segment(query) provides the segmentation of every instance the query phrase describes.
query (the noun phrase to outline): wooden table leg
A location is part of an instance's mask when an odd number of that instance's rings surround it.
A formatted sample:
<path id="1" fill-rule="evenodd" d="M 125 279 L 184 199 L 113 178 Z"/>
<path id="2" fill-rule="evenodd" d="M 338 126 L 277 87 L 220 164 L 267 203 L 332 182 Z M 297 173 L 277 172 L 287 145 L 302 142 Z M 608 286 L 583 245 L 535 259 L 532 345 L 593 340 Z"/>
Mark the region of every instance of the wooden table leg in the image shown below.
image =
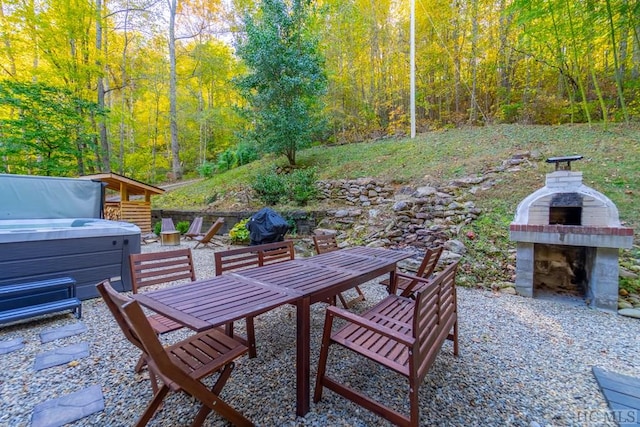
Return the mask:
<path id="1" fill-rule="evenodd" d="M 395 278 L 396 272 L 395 266 L 394 269 L 389 272 L 389 288 L 388 286 L 389 295 L 393 295 L 396 294 L 397 289 L 396 276 Z"/>
<path id="2" fill-rule="evenodd" d="M 306 297 L 301 299 L 296 303 L 297 311 L 297 327 L 296 336 L 297 350 L 296 373 L 296 412 L 298 416 L 304 416 L 309 412 L 310 406 L 310 299 Z"/>

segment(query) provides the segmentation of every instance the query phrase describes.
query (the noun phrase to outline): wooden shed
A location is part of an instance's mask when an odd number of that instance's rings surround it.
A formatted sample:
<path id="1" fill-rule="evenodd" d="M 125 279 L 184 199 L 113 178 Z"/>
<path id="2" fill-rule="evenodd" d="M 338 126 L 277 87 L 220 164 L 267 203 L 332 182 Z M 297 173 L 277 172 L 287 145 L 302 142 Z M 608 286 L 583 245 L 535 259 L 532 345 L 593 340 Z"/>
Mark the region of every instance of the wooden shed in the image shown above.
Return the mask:
<path id="1" fill-rule="evenodd" d="M 152 232 L 151 215 L 151 196 L 164 193 L 165 190 L 112 172 L 84 176 L 80 178 L 101 181 L 106 183 L 107 192 L 104 207 L 104 215 L 105 219 L 129 222 L 136 224 L 141 230 L 142 235 Z M 113 192 L 118 193 L 120 196 L 109 194 Z"/>

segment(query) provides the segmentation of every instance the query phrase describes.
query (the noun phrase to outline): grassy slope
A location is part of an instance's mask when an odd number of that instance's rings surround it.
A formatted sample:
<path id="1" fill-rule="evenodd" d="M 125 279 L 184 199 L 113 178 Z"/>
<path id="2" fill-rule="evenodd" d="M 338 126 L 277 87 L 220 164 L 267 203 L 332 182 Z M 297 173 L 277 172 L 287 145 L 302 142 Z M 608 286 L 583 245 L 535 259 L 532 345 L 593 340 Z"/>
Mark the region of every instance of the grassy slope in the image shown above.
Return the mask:
<path id="1" fill-rule="evenodd" d="M 640 229 L 640 211 L 637 206 L 640 193 L 640 125 L 624 126 L 579 125 L 539 126 L 501 125 L 497 126 L 429 132 L 414 139 L 388 140 L 331 147 L 321 146 L 302 151 L 297 155 L 300 166 L 315 166 L 320 179 L 345 179 L 363 177 L 374 177 L 405 185 L 433 183 L 457 177 L 472 176 L 494 168 L 520 150 L 540 152 L 541 160 L 532 167 L 509 175 L 490 190 L 475 196 L 475 201 L 485 214 L 471 226 L 479 237 L 475 241 L 467 243 L 470 248 L 466 269 L 469 282 L 484 283 L 488 280 L 511 280 L 513 262 L 512 245 L 508 240 L 508 227 L 519 201 L 544 184 L 544 177 L 553 167 L 542 160 L 548 157 L 579 154 L 585 158 L 573 164 L 573 169 L 583 171 L 585 184 L 608 195 L 619 208 L 621 221 L 637 230 Z M 203 209 L 212 198 L 245 188 L 258 171 L 283 163 L 282 159 L 266 159 L 168 193 L 153 200 L 156 207 L 187 209 Z M 260 206 L 239 206 L 236 200 L 233 210 L 254 209 Z M 625 255 L 640 259 L 638 248 Z M 215 210 L 223 210 L 231 205 L 222 203 Z"/>

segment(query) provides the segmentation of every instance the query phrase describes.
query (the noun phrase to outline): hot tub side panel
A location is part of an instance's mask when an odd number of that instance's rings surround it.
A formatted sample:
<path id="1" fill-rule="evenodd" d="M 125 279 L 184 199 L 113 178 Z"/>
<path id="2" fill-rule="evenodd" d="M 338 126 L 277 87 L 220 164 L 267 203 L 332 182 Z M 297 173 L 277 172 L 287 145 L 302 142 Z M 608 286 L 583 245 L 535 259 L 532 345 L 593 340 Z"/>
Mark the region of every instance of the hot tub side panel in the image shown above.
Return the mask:
<path id="1" fill-rule="evenodd" d="M 0 243 L 0 285 L 22 283 L 51 278 L 67 276 L 74 278 L 77 284 L 77 296 L 82 300 L 98 297 L 95 285 L 105 279 L 110 279 L 115 288 L 121 291 L 131 290 L 131 279 L 129 261 L 129 254 L 140 253 L 140 234 L 127 235 L 106 236 L 86 238 L 74 238 L 54 240 Z"/>

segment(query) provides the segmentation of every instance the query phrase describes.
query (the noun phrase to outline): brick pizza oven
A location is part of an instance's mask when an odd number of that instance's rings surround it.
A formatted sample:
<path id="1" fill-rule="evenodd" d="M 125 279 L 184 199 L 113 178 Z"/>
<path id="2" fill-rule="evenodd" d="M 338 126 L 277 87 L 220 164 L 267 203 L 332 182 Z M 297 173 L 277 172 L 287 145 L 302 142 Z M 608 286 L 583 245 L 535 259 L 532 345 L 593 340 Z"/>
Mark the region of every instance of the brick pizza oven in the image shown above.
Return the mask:
<path id="1" fill-rule="evenodd" d="M 609 198 L 582 183 L 582 172 L 571 171 L 571 161 L 580 160 L 582 156 L 548 158 L 546 163 L 555 163 L 555 171 L 546 175 L 546 185 L 529 195 L 518 205 L 514 221 L 510 224 L 510 240 L 517 242 L 516 289 L 520 295 L 531 297 L 553 294 L 577 296 L 584 298 L 591 306 L 604 311 L 617 312 L 619 271 L 618 258 L 620 248 L 631 248 L 633 241 L 633 229 L 621 226 L 617 208 Z"/>

